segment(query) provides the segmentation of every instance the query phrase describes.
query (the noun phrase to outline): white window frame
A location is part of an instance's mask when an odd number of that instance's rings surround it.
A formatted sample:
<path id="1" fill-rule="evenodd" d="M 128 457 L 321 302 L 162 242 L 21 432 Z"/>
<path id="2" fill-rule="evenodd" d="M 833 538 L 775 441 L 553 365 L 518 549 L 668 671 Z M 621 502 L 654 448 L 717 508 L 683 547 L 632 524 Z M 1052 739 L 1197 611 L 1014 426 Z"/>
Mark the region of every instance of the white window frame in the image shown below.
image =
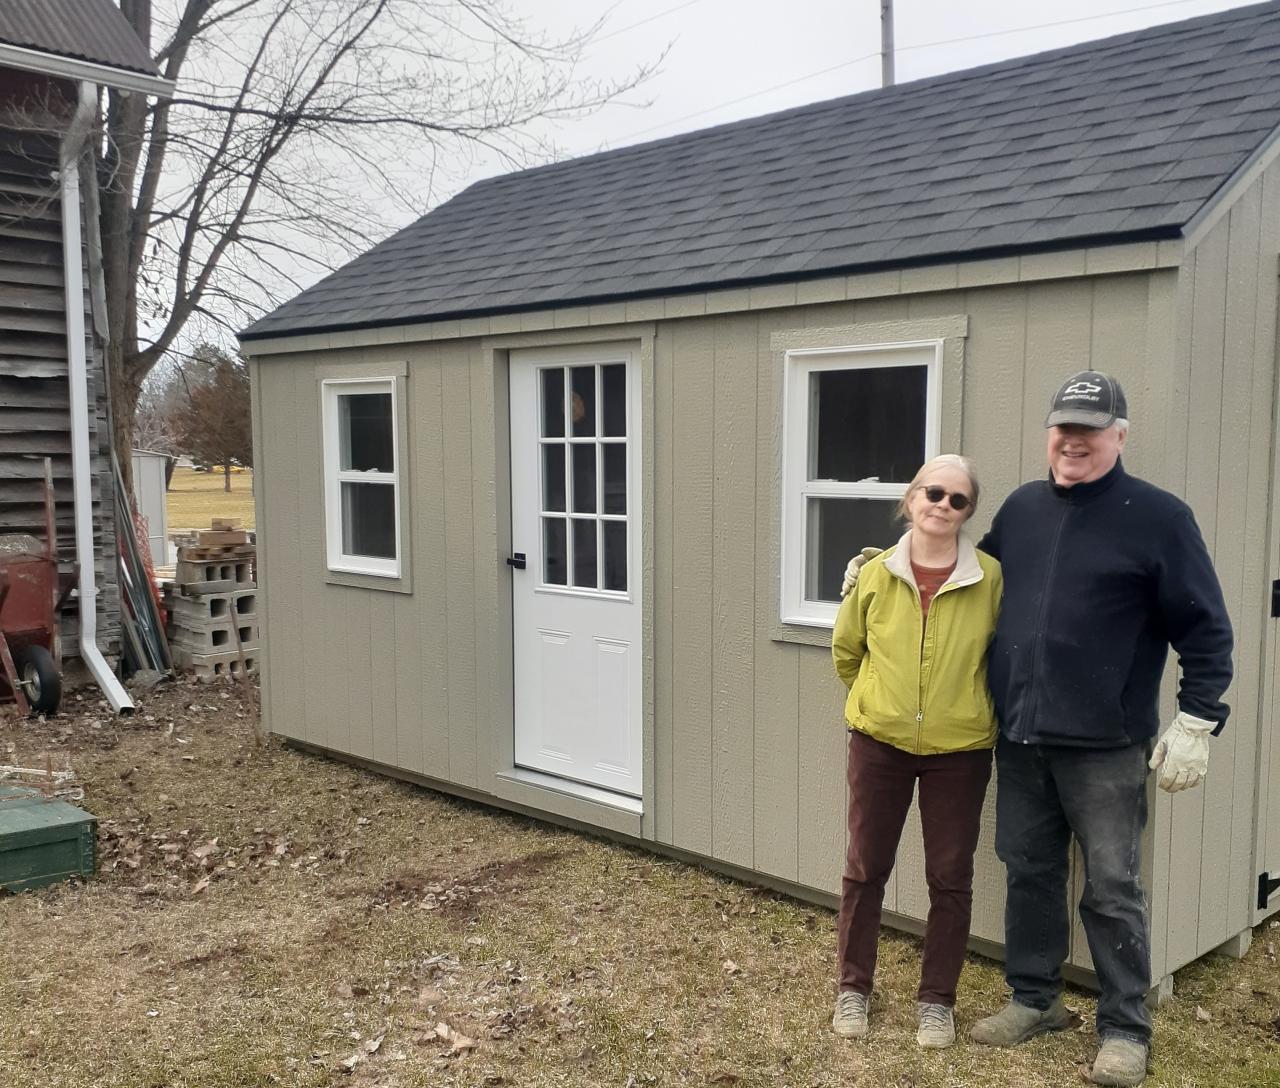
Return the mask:
<path id="1" fill-rule="evenodd" d="M 327 567 L 330 571 L 367 575 L 392 579 L 401 577 L 403 564 L 401 527 L 402 503 L 399 421 L 397 382 L 395 376 L 373 378 L 327 379 L 322 382 L 323 449 Z M 340 468 L 339 397 L 369 393 L 390 393 L 391 411 L 393 472 L 345 471 Z M 341 486 L 343 482 L 387 484 L 393 488 L 395 558 L 391 559 L 347 554 L 342 549 L 342 507 Z"/>
<path id="2" fill-rule="evenodd" d="M 805 597 L 805 559 L 807 552 L 807 500 L 817 497 L 900 499 L 906 492 L 908 481 L 887 483 L 808 480 L 809 446 L 813 430 L 809 412 L 810 375 L 825 371 L 922 365 L 926 367 L 925 461 L 938 455 L 940 447 L 943 339 L 928 340 L 787 350 L 784 355 L 781 577 L 780 619 L 785 623 L 815 627 L 832 628 L 839 608 L 837 603 L 812 600 Z M 850 556 L 864 543 L 849 541 Z"/>

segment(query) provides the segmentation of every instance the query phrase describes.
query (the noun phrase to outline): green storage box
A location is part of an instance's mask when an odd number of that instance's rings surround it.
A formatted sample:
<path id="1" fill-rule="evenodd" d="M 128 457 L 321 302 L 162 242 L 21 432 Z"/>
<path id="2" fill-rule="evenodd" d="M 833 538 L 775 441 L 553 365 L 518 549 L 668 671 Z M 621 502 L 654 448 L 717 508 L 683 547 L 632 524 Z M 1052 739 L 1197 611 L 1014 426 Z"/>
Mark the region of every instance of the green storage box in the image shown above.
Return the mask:
<path id="1" fill-rule="evenodd" d="M 95 817 L 63 801 L 47 799 L 36 789 L 0 784 L 0 888 L 15 892 L 51 884 L 75 875 L 91 876 L 95 867 Z"/>

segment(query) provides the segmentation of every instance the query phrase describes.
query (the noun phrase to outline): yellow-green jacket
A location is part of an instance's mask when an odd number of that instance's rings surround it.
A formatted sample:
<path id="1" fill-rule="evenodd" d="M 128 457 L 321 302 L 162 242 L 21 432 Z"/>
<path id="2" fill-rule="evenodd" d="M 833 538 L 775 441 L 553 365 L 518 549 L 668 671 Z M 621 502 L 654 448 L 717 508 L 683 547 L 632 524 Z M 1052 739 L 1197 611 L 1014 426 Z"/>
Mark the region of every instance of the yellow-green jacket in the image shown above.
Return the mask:
<path id="1" fill-rule="evenodd" d="M 910 566 L 909 533 L 863 567 L 855 589 L 843 601 L 834 626 L 832 650 L 836 671 L 849 690 L 845 712 L 848 726 L 913 754 L 934 754 L 990 748 L 996 740 L 996 719 L 987 681 L 987 656 L 1000 605 L 1002 577 L 999 563 L 960 537 L 956 568 L 932 600 L 922 638 L 920 595 Z"/>

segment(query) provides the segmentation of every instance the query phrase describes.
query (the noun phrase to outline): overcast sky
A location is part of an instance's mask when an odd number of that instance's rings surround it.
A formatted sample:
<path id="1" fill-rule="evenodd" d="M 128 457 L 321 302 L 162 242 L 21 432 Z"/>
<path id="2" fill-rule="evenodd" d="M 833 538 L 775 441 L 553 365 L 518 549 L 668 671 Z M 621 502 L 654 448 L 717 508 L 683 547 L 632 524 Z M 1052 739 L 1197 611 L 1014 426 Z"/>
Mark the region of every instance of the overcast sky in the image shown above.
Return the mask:
<path id="1" fill-rule="evenodd" d="M 880 0 L 511 0 L 533 25 L 562 33 L 606 17 L 606 24 L 589 53 L 585 74 L 605 77 L 624 73 L 671 46 L 661 71 L 640 91 L 590 117 L 555 128 L 557 144 L 571 155 L 645 141 L 874 88 L 880 85 Z M 963 0 L 894 0 L 898 83 L 1245 5 L 1236 0 L 1185 0 L 1156 4 L 1139 0 Z"/>

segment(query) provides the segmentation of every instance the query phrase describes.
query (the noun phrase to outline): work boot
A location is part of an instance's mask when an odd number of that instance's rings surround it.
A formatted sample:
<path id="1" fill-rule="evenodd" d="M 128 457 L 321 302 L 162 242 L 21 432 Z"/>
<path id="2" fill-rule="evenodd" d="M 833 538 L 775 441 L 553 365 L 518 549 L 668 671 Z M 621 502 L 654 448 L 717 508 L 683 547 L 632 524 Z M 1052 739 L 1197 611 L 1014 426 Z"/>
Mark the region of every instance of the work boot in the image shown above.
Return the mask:
<path id="1" fill-rule="evenodd" d="M 848 991 L 844 991 L 838 994 L 832 1025 L 834 1032 L 841 1037 L 850 1038 L 862 1038 L 867 1034 L 869 1026 L 868 1021 L 869 995 Z"/>
<path id="2" fill-rule="evenodd" d="M 953 1009 L 949 1006 L 935 1003 L 918 1002 L 918 1021 L 917 1044 L 923 1048 L 943 1048 L 951 1046 L 956 1038 Z"/>
<path id="3" fill-rule="evenodd" d="M 1148 1048 L 1145 1044 L 1126 1038 L 1111 1036 L 1103 1039 L 1098 1053 L 1094 1061 L 1089 1079 L 1093 1084 L 1129 1088 L 1142 1084 L 1147 1071 Z"/>
<path id="4" fill-rule="evenodd" d="M 1063 1004 L 1060 996 L 1055 998 L 1049 1009 L 1043 1011 L 1035 1009 L 1012 1000 L 1000 1011 L 975 1023 L 971 1031 L 971 1038 L 978 1043 L 991 1046 L 1014 1046 L 1045 1032 L 1063 1030 L 1073 1025 L 1075 1019 Z"/>

